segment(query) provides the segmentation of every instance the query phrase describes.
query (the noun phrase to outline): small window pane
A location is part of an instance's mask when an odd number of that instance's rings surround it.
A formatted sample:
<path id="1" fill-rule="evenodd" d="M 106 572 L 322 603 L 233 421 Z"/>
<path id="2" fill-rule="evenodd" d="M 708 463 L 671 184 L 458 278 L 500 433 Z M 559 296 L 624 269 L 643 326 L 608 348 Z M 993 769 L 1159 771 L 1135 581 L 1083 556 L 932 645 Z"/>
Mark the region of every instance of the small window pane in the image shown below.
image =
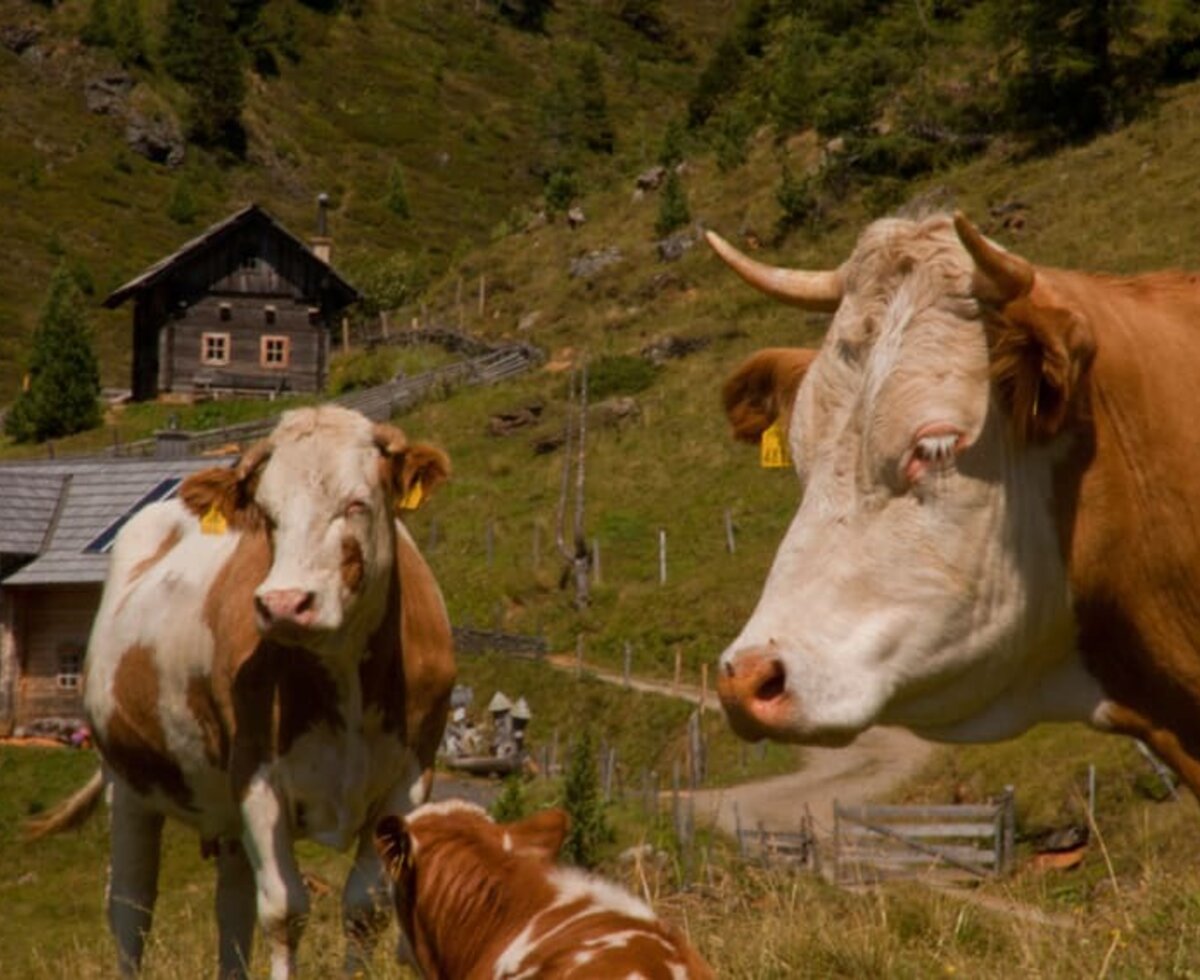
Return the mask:
<path id="1" fill-rule="evenodd" d="M 290 346 L 290 339 L 285 336 L 264 336 L 261 341 L 261 365 L 267 367 L 285 367 L 289 364 Z"/>
<path id="2" fill-rule="evenodd" d="M 230 349 L 230 335 L 225 333 L 203 333 L 201 341 L 201 361 L 207 365 L 222 365 L 229 363 Z"/>

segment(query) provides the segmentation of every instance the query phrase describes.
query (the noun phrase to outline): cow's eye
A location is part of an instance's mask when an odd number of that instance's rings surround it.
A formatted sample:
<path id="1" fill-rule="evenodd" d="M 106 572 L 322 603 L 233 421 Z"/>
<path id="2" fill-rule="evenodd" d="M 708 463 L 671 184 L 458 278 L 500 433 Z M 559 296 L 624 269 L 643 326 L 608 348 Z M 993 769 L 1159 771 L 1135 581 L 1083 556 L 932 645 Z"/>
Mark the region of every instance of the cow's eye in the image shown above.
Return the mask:
<path id="1" fill-rule="evenodd" d="M 918 432 L 904 461 L 903 468 L 905 480 L 910 485 L 917 482 L 928 473 L 944 471 L 950 468 L 962 443 L 963 435 L 961 431 L 949 426 L 939 425 L 925 428 Z"/>
<path id="2" fill-rule="evenodd" d="M 367 505 L 365 501 L 360 499 L 351 500 L 345 507 L 344 512 L 345 517 L 350 518 L 365 514 L 367 511 Z"/>

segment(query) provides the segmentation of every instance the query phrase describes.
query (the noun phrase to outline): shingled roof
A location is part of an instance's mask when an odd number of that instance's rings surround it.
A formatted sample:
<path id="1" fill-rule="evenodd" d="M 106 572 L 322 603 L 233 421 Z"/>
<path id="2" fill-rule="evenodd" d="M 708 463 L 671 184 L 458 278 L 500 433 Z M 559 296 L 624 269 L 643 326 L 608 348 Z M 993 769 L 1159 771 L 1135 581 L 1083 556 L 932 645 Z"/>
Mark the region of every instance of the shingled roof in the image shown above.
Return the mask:
<path id="1" fill-rule="evenodd" d="M 264 222 L 280 234 L 292 240 L 300 249 L 307 259 L 319 266 L 327 277 L 330 289 L 344 306 L 358 300 L 358 291 L 337 273 L 330 265 L 314 254 L 305 242 L 287 230 L 268 212 L 257 204 L 252 203 L 213 225 L 169 255 L 150 266 L 133 279 L 118 288 L 105 298 L 103 305 L 108 308 L 116 308 L 132 295 L 157 283 L 179 266 L 199 256 L 225 236 L 248 224 Z"/>
<path id="2" fill-rule="evenodd" d="M 38 556 L 2 581 L 0 586 L 18 586 L 104 582 L 109 560 L 107 548 L 119 527 L 143 505 L 173 495 L 179 481 L 196 470 L 232 464 L 232 458 L 164 459 L 78 459 L 0 466 L 0 553 Z"/>

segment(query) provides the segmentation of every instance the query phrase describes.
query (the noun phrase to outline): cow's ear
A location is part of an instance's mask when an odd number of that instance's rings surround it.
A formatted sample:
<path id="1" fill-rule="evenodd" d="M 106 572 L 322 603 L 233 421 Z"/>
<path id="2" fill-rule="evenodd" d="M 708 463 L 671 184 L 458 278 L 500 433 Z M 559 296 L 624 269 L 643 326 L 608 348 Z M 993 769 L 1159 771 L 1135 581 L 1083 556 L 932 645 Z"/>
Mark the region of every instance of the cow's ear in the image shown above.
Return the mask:
<path id="1" fill-rule="evenodd" d="M 380 819 L 376 826 L 374 834 L 374 845 L 390 877 L 397 881 L 409 865 L 412 852 L 411 839 L 402 817 L 395 814 L 389 814 Z"/>
<path id="2" fill-rule="evenodd" d="M 209 520 L 208 527 L 215 527 L 212 523 L 217 517 L 228 526 L 238 530 L 247 530 L 259 526 L 261 517 L 253 498 L 260 469 L 270 455 L 271 445 L 266 439 L 250 447 L 233 468 L 215 467 L 190 474 L 181 484 L 178 495 L 185 506 L 202 520 Z"/>
<path id="3" fill-rule="evenodd" d="M 1083 379 L 1095 355 L 1095 339 L 1089 323 L 1054 291 L 1043 276 L 1037 276 L 1029 292 L 1002 307 L 989 321 L 988 336 L 992 379 L 998 393 L 1009 413 L 1017 440 L 1022 443 L 1046 441 L 1062 431 L 1079 405 Z"/>
<path id="4" fill-rule="evenodd" d="M 756 352 L 738 367 L 725 383 L 722 392 L 724 407 L 735 437 L 743 441 L 757 443 L 763 432 L 782 416 L 789 416 L 799 385 L 819 351 L 805 348 L 771 348 Z"/>
<path id="5" fill-rule="evenodd" d="M 551 861 L 556 859 L 566 838 L 570 825 L 570 819 L 566 811 L 560 808 L 553 808 L 540 811 L 529 817 L 517 822 L 503 825 L 502 830 L 510 835 L 513 842 L 513 849 L 518 853 Z"/>
<path id="6" fill-rule="evenodd" d="M 416 443 L 409 446 L 401 456 L 393 461 L 397 506 L 402 509 L 413 509 L 429 497 L 434 490 L 449 478 L 451 469 L 448 455 L 438 447 L 425 443 Z"/>

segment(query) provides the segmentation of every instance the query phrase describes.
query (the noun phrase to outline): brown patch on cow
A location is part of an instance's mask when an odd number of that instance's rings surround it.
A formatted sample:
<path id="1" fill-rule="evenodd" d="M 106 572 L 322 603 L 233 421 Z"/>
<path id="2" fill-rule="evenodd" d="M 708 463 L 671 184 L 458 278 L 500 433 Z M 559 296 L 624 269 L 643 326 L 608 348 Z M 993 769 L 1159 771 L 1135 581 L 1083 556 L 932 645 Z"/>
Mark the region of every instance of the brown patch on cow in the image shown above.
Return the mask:
<path id="1" fill-rule="evenodd" d="M 173 527 L 164 537 L 153 554 L 133 565 L 130 570 L 126 582 L 126 587 L 130 586 L 157 564 L 169 553 L 182 538 L 182 531 L 177 527 Z"/>
<path id="2" fill-rule="evenodd" d="M 449 711 L 449 699 L 456 677 L 452 632 L 441 593 L 431 570 L 405 532 L 396 532 L 396 574 L 390 587 L 385 619 L 369 642 L 369 655 L 360 668 L 365 703 L 379 707 L 384 730 L 400 732 L 423 768 L 432 766 Z"/>
<path id="3" fill-rule="evenodd" d="M 765 430 L 778 420 L 786 432 L 799 385 L 819 351 L 803 348 L 769 348 L 757 352 L 740 365 L 724 384 L 722 391 L 723 404 L 735 438 L 756 444 Z"/>
<path id="4" fill-rule="evenodd" d="M 352 537 L 343 537 L 341 544 L 341 576 L 344 586 L 353 593 L 357 593 L 361 587 L 365 572 L 363 551 L 358 541 Z"/>
<path id="5" fill-rule="evenodd" d="M 183 808 L 193 809 L 191 794 L 181 770 L 167 748 L 159 712 L 160 700 L 159 678 L 153 648 L 138 644 L 129 648 L 122 656 L 113 681 L 114 708 L 102 734 L 95 734 L 105 760 L 122 779 L 141 795 L 149 795 L 157 789 Z"/>
<path id="6" fill-rule="evenodd" d="M 210 684 L 205 677 L 194 675 L 188 681 L 186 699 L 189 711 L 201 731 L 206 761 L 215 768 L 223 768 L 228 765 L 229 753 L 229 733 L 222 722 L 221 715 Z"/>
<path id="7" fill-rule="evenodd" d="M 672 980 L 679 976 L 708 980 L 715 975 L 675 930 L 658 920 L 634 916 L 601 903 L 585 891 L 566 903 L 552 877 L 553 861 L 568 826 L 562 810 L 545 811 L 523 821 L 497 826 L 476 810 L 415 813 L 408 821 L 393 815 L 384 817 L 376 827 L 375 845 L 394 884 L 393 893 L 398 919 L 426 976 L 490 976 L 499 957 L 524 930 L 530 929 L 520 967 L 522 975 L 612 977 L 639 975 L 650 980 Z M 586 948 L 592 954 L 585 967 L 576 957 Z M 609 946 L 606 940 L 620 936 L 621 940 Z"/>

